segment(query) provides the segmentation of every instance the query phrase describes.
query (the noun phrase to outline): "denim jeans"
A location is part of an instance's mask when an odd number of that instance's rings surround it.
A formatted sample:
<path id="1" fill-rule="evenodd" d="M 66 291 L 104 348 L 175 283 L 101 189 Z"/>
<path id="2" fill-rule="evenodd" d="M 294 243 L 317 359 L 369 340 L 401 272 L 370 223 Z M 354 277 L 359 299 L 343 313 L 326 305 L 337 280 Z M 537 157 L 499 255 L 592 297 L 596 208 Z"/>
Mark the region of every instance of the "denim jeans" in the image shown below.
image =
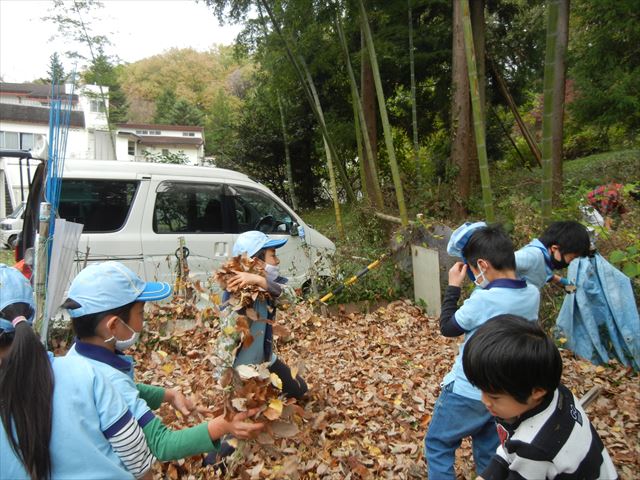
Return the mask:
<path id="1" fill-rule="evenodd" d="M 455 480 L 455 452 L 464 437 L 471 436 L 473 453 L 477 473 L 480 474 L 488 465 L 495 452 L 499 442 L 496 430 L 495 421 L 481 401 L 475 400 L 453 393 L 454 381 L 444 387 L 435 405 L 431 421 L 425 439 L 425 456 L 428 468 L 428 479 L 433 480 Z"/>

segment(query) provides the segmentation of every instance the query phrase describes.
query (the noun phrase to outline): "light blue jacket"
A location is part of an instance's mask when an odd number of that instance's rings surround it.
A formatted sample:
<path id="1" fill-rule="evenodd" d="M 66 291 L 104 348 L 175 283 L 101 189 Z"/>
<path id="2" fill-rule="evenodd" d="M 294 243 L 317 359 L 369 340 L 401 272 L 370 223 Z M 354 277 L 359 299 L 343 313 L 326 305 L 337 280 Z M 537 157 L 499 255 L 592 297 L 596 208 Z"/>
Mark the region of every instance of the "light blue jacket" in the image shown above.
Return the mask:
<path id="1" fill-rule="evenodd" d="M 557 320 L 558 332 L 567 338 L 566 347 L 595 364 L 606 363 L 612 358 L 616 358 L 624 364 L 638 370 L 640 365 L 640 321 L 632 287 L 629 278 L 596 253 L 593 258 L 578 258 L 571 262 L 568 272 L 568 278 L 577 286 L 576 293 L 566 296 Z"/>

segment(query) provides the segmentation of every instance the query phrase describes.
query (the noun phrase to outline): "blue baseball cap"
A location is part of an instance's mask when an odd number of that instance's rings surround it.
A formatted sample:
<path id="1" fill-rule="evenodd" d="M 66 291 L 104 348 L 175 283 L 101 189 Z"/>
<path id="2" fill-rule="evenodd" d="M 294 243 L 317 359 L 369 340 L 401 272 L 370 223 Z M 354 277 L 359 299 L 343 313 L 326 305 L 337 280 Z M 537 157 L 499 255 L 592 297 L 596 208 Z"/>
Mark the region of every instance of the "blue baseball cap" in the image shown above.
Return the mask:
<path id="1" fill-rule="evenodd" d="M 29 282 L 23 274 L 18 270 L 5 264 L 0 264 L 0 312 L 9 305 L 16 303 L 25 303 L 34 308 L 33 290 Z M 11 332 L 15 330 L 13 325 L 9 319 L 0 318 L 0 331 Z M 30 324 L 34 317 L 28 319 Z"/>
<path id="2" fill-rule="evenodd" d="M 132 271 L 121 263 L 113 261 L 90 265 L 80 272 L 72 282 L 69 290 L 68 297 L 81 305 L 79 308 L 67 310 L 72 318 L 113 310 L 137 301 L 157 301 L 169 297 L 172 292 L 171 286 L 164 282 L 145 282 Z"/>
<path id="3" fill-rule="evenodd" d="M 242 254 L 246 252 L 249 257 L 252 257 L 263 249 L 272 248 L 276 249 L 281 247 L 286 243 L 288 239 L 270 239 L 265 233 L 258 231 L 248 231 L 239 235 L 232 249 L 232 254 L 234 257 Z"/>
<path id="4" fill-rule="evenodd" d="M 469 264 L 463 254 L 464 249 L 472 235 L 479 229 L 488 226 L 484 221 L 474 222 L 475 223 L 466 222 L 455 230 L 450 237 L 447 247 L 447 253 L 451 256 L 460 258 L 465 264 Z M 471 280 L 475 280 L 475 277 L 469 267 L 467 273 Z"/>

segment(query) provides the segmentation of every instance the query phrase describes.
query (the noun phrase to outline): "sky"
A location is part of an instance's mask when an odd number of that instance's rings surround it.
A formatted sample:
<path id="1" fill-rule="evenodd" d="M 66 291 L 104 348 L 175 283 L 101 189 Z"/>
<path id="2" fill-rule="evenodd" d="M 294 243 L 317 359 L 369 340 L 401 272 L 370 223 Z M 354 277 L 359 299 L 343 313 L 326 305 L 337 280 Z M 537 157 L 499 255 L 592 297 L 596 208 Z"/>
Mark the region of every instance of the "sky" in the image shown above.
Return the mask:
<path id="1" fill-rule="evenodd" d="M 124 62 L 132 62 L 161 53 L 171 48 L 193 48 L 200 51 L 205 51 L 215 44 L 231 45 L 242 26 L 236 25 L 220 26 L 213 14 L 204 4 L 189 0 L 103 0 L 104 8 L 99 10 L 99 19 L 94 28 L 97 33 L 108 34 L 112 45 L 107 48 L 107 53 L 116 55 Z M 53 38 L 57 32 L 56 26 L 42 19 L 54 3 L 50 0 L 0 0 L 0 78 L 6 82 L 26 82 L 47 76 L 50 56 L 57 51 L 61 58 L 67 50 L 74 49 L 72 45 L 59 38 Z M 66 72 L 73 71 L 73 64 L 63 58 Z"/>

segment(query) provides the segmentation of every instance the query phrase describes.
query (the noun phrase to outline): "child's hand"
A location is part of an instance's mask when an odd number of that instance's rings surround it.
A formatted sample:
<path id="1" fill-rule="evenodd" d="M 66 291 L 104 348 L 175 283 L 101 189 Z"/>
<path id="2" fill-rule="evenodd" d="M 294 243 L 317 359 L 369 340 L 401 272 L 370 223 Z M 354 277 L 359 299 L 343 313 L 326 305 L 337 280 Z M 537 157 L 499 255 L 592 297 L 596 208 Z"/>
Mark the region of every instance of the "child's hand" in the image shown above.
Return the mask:
<path id="1" fill-rule="evenodd" d="M 250 423 L 243 421 L 259 412 L 258 408 L 236 414 L 230 422 L 228 422 L 230 427 L 229 433 L 235 437 L 241 439 L 251 438 L 264 428 L 264 423 Z"/>
<path id="2" fill-rule="evenodd" d="M 467 268 L 468 268 L 466 264 L 462 262 L 456 262 L 449 271 L 448 276 L 448 281 L 449 285 L 459 287 L 461 286 L 467 272 Z"/>
<path id="3" fill-rule="evenodd" d="M 247 272 L 236 272 L 235 274 L 227 284 L 227 288 L 230 289 L 242 288 L 251 285 L 256 285 L 261 287 L 267 289 L 266 278 L 260 275 Z"/>
<path id="4" fill-rule="evenodd" d="M 183 416 L 189 416 L 195 409 L 196 411 L 196 406 L 192 400 L 184 395 L 182 392 L 176 389 L 167 389 L 165 392 L 164 401 L 170 403 L 174 409 L 180 412 Z"/>
<path id="5" fill-rule="evenodd" d="M 264 428 L 264 423 L 253 423 L 245 422 L 246 419 L 258 413 L 260 409 L 256 408 L 245 412 L 238 413 L 233 417 L 231 421 L 227 421 L 222 414 L 214 419 L 209 421 L 208 426 L 209 437 L 214 440 L 222 438 L 225 434 L 230 434 L 235 437 L 241 439 L 245 439 L 250 438 Z"/>

